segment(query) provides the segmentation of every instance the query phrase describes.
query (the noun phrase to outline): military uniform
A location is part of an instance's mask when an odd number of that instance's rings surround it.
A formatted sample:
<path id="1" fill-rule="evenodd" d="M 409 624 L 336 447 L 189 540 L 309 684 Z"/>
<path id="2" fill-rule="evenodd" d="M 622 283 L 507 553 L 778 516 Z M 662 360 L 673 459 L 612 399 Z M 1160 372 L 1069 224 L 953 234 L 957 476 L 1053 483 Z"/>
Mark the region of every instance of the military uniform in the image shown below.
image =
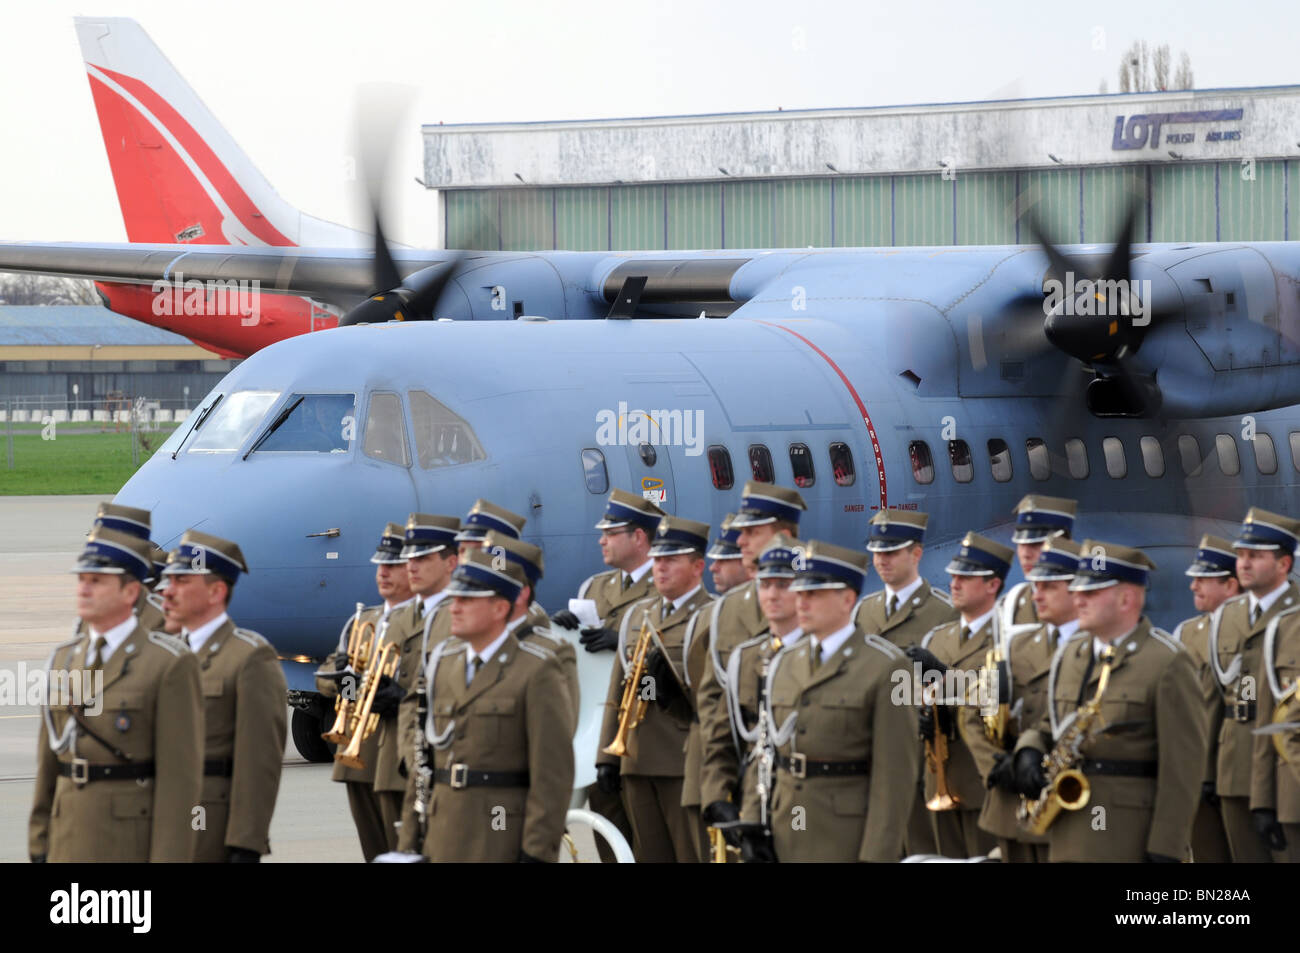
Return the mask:
<path id="1" fill-rule="evenodd" d="M 1200 791 L 1206 740 L 1200 690 L 1191 657 L 1143 615 L 1132 630 L 1104 645 L 1083 629 L 1057 650 L 1049 677 L 1048 712 L 1036 729 L 1021 733 L 1016 752 L 1037 765 L 1043 753 L 1051 751 L 1068 718 L 1095 698 L 1102 673 L 1109 667 L 1109 681 L 1099 702 L 1103 727 L 1082 742 L 1080 765 L 1091 789 L 1087 807 L 1078 811 L 1062 810 L 1047 831 L 1051 862 L 1139 862 L 1152 857 L 1180 860 L 1186 856 Z M 1123 583 L 1145 586 L 1153 564 L 1138 550 L 1086 539 L 1071 591 L 1087 591 Z M 1105 558 L 1100 568 L 1093 559 L 1099 549 Z"/>
<path id="2" fill-rule="evenodd" d="M 1224 717 L 1219 733 L 1216 787 L 1233 862 L 1270 862 L 1270 851 L 1255 832 L 1249 809 L 1254 741 L 1252 734 L 1258 715 L 1257 701 L 1263 679 L 1261 652 L 1264 634 L 1271 620 L 1284 610 L 1300 605 L 1300 588 L 1289 580 L 1252 623 L 1251 615 L 1254 604 L 1247 593 L 1226 601 L 1211 615 L 1208 653 L 1212 671 L 1223 691 Z M 1287 518 L 1252 507 L 1233 546 L 1237 548 L 1283 548 L 1288 555 L 1294 551 L 1295 539 L 1291 527 L 1299 525 Z"/>
<path id="3" fill-rule="evenodd" d="M 775 771 L 770 812 L 771 838 L 776 858 L 783 862 L 897 862 L 903 855 L 903 838 L 916 788 L 895 780 L 915 777 L 919 753 L 915 743 L 917 727 L 914 707 L 897 704 L 892 692 L 901 679 L 910 679 L 910 666 L 904 654 L 880 636 L 862 634 L 849 618 L 847 626 L 820 639 L 806 637 L 781 649 L 771 661 L 767 699 L 769 724 L 778 730 L 772 739 Z M 792 589 L 860 589 L 866 577 L 866 554 L 810 541 Z M 746 772 L 745 821 L 752 821 L 761 767 Z"/>
<path id="4" fill-rule="evenodd" d="M 1283 711 L 1282 718 L 1293 727 L 1283 734 L 1257 734 L 1254 739 L 1252 784 L 1250 806 L 1252 812 L 1263 810 L 1274 812 L 1286 843 L 1282 850 L 1274 852 L 1274 859 L 1283 862 L 1300 862 L 1300 730 L 1294 726 L 1300 718 L 1300 708 L 1293 700 Z M 1257 729 L 1272 727 L 1279 698 L 1289 691 L 1294 698 L 1294 687 L 1300 678 L 1300 606 L 1295 606 L 1277 615 L 1269 624 L 1263 644 L 1264 676 L 1261 680 Z"/>
<path id="5" fill-rule="evenodd" d="M 633 606 L 625 615 L 620 628 L 618 657 L 621 663 L 612 669 L 596 764 L 619 764 L 624 800 L 633 834 L 633 850 L 638 862 L 696 862 L 699 858 L 702 827 L 698 812 L 682 806 L 685 748 L 690 722 L 690 703 L 681 692 L 672 692 L 672 686 L 656 685 L 656 697 L 647 703 L 643 720 L 628 732 L 625 754 L 620 757 L 606 752 L 618 733 L 625 680 L 642 627 L 647 624 L 656 630 L 673 671 L 669 677 L 684 686 L 682 647 L 686 629 L 694 613 L 713 599 L 701 585 L 672 601 L 659 594 Z M 650 555 L 663 558 L 692 552 L 701 557 L 708 542 L 708 524 L 666 516 L 658 525 Z M 662 706 L 658 694 L 676 695 L 677 704 Z"/>
<path id="6" fill-rule="evenodd" d="M 110 503 L 100 503 L 91 530 L 103 528 L 133 536 L 144 541 L 150 550 L 150 573 L 145 579 L 135 606 L 135 613 L 144 631 L 163 631 L 165 623 L 161 595 L 151 590 L 159 583 L 159 573 L 163 567 L 159 564 L 158 555 L 161 551 L 165 563 L 166 554 L 148 540 L 151 529 L 151 511 Z M 82 632 L 82 624 L 79 619 L 76 632 Z"/>
<path id="7" fill-rule="evenodd" d="M 468 659 L 473 647 L 454 637 L 434 648 L 426 672 L 428 713 L 426 733 L 431 742 L 432 783 L 427 808 L 428 831 L 423 843 L 424 854 L 433 862 L 557 860 L 574 777 L 572 738 L 575 724 L 562 666 L 554 654 L 540 645 L 520 641 L 505 629 L 485 650 L 492 653 L 469 677 Z M 497 571 L 484 551 L 469 554 L 455 570 L 449 596 L 499 596 L 514 602 L 524 582 L 516 567 Z M 413 813 L 419 781 L 418 772 L 410 772 L 407 801 Z"/>
<path id="8" fill-rule="evenodd" d="M 1077 500 L 1028 493 L 1015 507 L 1016 522 L 1012 537 L 1013 544 L 1038 544 L 1062 537 L 1068 538 L 1073 529 L 1077 511 Z M 1008 588 L 999 599 L 1000 624 L 1005 631 L 1015 625 L 1039 624 L 1031 582 L 1025 581 Z"/>
<path id="9" fill-rule="evenodd" d="M 33 858 L 59 862 L 191 862 L 198 834 L 192 827 L 192 811 L 199 802 L 202 779 L 203 713 L 197 660 L 181 641 L 164 633 L 146 631 L 131 618 L 101 636 L 124 636 L 102 665 L 102 691 L 89 698 L 96 688 L 88 653 L 92 644 L 90 631 L 56 648 L 47 666 L 53 677 L 75 670 L 89 678 L 87 695 L 63 694 L 67 687 L 53 684 L 40 729 L 33 805 L 29 825 L 29 851 Z M 75 572 L 127 574 L 139 582 L 148 574 L 148 547 L 141 541 L 107 529 L 92 534 Z"/>

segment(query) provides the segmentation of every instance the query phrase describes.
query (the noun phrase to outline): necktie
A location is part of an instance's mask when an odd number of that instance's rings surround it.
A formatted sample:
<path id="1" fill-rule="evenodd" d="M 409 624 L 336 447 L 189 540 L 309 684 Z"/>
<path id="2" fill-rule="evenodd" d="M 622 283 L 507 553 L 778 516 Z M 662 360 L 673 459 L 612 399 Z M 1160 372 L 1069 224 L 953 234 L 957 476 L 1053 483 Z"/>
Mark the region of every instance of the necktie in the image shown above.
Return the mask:
<path id="1" fill-rule="evenodd" d="M 97 635 L 92 640 L 90 647 L 87 653 L 87 665 L 89 669 L 98 669 L 102 667 L 102 663 L 101 654 L 106 642 L 103 636 Z"/>
<path id="2" fill-rule="evenodd" d="M 890 595 L 887 608 L 887 619 L 892 617 L 898 609 L 898 602 L 897 595 Z"/>
<path id="3" fill-rule="evenodd" d="M 467 658 L 466 669 L 466 682 L 467 686 L 472 682 L 480 664 L 481 660 L 471 652 Z"/>
<path id="4" fill-rule="evenodd" d="M 632 582 L 631 576 L 627 573 L 623 573 L 621 579 L 621 585 L 622 591 L 626 591 L 630 586 Z"/>
<path id="5" fill-rule="evenodd" d="M 1255 603 L 1252 608 L 1250 614 L 1250 622 L 1252 627 L 1257 623 L 1261 614 L 1261 607 L 1259 603 Z"/>
<path id="6" fill-rule="evenodd" d="M 665 602 L 662 609 L 661 616 L 661 622 L 665 620 L 672 610 L 673 607 L 671 602 Z"/>
<path id="7" fill-rule="evenodd" d="M 969 626 L 963 625 L 961 629 L 960 636 L 962 642 L 969 638 L 971 634 L 971 630 Z"/>
<path id="8" fill-rule="evenodd" d="M 422 620 L 425 612 L 425 603 L 423 599 L 419 599 L 417 602 L 416 617 L 417 621 Z"/>
<path id="9" fill-rule="evenodd" d="M 821 647 L 818 639 L 810 639 L 809 646 L 809 656 L 812 670 L 815 672 L 818 668 L 821 662 Z"/>
<path id="10" fill-rule="evenodd" d="M 1087 690 L 1088 683 L 1093 672 L 1097 656 L 1090 645 L 1085 671 L 1080 686 L 1078 697 L 1076 700 L 1076 708 L 1081 707 Z"/>

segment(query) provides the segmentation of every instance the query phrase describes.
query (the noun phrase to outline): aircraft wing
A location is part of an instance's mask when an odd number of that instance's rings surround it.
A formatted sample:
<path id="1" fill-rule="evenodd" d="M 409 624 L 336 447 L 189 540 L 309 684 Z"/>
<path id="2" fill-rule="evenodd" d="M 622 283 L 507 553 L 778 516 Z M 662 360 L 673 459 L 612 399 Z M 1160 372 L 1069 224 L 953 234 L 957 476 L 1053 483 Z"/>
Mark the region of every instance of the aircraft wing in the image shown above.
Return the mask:
<path id="1" fill-rule="evenodd" d="M 352 300 L 375 292 L 372 249 L 120 244 L 55 243 L 0 243 L 0 270 L 118 282 L 150 284 L 160 280 L 169 281 L 182 274 L 185 280 L 257 280 L 264 291 L 309 295 L 318 298 Z M 457 254 L 393 248 L 393 259 L 402 278 L 429 266 L 457 260 Z"/>

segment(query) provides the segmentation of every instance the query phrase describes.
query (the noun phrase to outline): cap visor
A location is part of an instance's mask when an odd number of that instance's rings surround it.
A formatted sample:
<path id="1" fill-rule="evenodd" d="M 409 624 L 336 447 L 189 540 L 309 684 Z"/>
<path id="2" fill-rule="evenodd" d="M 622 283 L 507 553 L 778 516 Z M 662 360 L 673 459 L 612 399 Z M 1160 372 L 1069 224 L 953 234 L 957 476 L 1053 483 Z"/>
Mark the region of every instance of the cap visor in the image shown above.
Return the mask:
<path id="1" fill-rule="evenodd" d="M 905 548 L 910 545 L 913 541 L 909 540 L 898 540 L 887 538 L 876 538 L 868 540 L 866 547 L 867 551 L 874 552 L 889 552 L 899 550 Z"/>
<path id="2" fill-rule="evenodd" d="M 994 576 L 995 572 L 990 568 L 968 560 L 954 559 L 945 567 L 945 572 L 951 575 L 978 576 Z"/>
<path id="3" fill-rule="evenodd" d="M 1068 587 L 1068 591 L 1074 592 L 1085 591 L 1094 591 L 1112 587 L 1118 585 L 1120 581 L 1112 578 L 1100 579 L 1094 577 L 1076 576 L 1075 581 Z"/>
<path id="4" fill-rule="evenodd" d="M 771 514 L 762 514 L 741 512 L 732 521 L 730 525 L 732 529 L 765 525 L 777 522 L 777 517 Z"/>

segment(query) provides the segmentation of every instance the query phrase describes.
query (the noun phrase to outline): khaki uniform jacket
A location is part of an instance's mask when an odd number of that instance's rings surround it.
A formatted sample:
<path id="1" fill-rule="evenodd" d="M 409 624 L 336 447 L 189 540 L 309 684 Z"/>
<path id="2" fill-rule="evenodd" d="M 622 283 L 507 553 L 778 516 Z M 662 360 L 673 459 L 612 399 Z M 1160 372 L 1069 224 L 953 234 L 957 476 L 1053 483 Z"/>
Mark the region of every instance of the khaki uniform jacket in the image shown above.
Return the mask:
<path id="1" fill-rule="evenodd" d="M 385 765 L 385 787 L 378 790 L 392 790 L 387 785 L 393 783 L 391 771 L 396 770 L 404 791 L 409 784 L 409 771 L 413 762 L 419 691 L 423 687 L 421 677 L 429 655 L 437 645 L 450 638 L 450 599 L 444 598 L 438 602 L 431 614 L 425 616 L 421 625 L 407 634 L 401 645 L 402 657 L 400 671 L 411 680 L 397 714 L 398 753 L 397 764 L 392 766 Z M 412 841 L 404 847 L 399 828 L 399 849 L 415 851 L 419 846 Z"/>
<path id="2" fill-rule="evenodd" d="M 1300 591 L 1295 582 L 1289 582 L 1286 588 L 1252 627 L 1249 620 L 1249 603 L 1247 593 L 1226 601 L 1212 614 L 1210 626 L 1210 659 L 1213 673 L 1223 687 L 1225 715 L 1219 730 L 1216 787 L 1220 797 L 1250 797 L 1255 718 L 1240 722 L 1234 715 L 1239 700 L 1245 705 L 1256 703 L 1264 676 L 1261 661 L 1263 637 L 1269 623 L 1279 613 L 1300 604 Z"/>
<path id="3" fill-rule="evenodd" d="M 683 648 L 685 684 L 691 711 L 691 720 L 686 741 L 682 797 L 682 807 L 701 807 L 701 776 L 703 761 L 703 736 L 698 710 L 698 689 L 702 682 L 706 667 L 711 664 L 708 648 L 708 621 L 719 598 L 715 596 L 712 602 L 706 604 L 693 615 L 688 623 L 684 637 Z"/>
<path id="4" fill-rule="evenodd" d="M 393 612 L 385 636 L 385 641 L 395 646 L 399 654 L 399 662 L 395 682 L 408 693 L 412 691 L 424 661 L 421 655 L 421 647 L 426 621 L 420 613 L 423 601 L 417 597 Z M 398 711 L 379 721 L 374 777 L 374 790 L 378 792 L 404 792 L 407 784 L 402 762 L 407 750 L 402 743 L 403 738 L 409 738 L 410 724 L 403 720 L 404 701 Z M 415 717 L 413 704 L 406 714 L 411 718 Z M 434 608 L 435 615 L 445 600 L 444 598 Z"/>
<path id="5" fill-rule="evenodd" d="M 1032 599 L 1033 591 L 1032 582 L 1022 581 L 1008 589 L 998 601 L 998 610 L 1004 630 L 1012 625 L 1039 624 L 1036 607 Z"/>
<path id="6" fill-rule="evenodd" d="M 1062 811 L 1048 830 L 1051 862 L 1142 862 L 1147 852 L 1184 859 L 1189 846 L 1193 820 L 1199 802 L 1206 737 L 1199 685 L 1192 659 L 1179 645 L 1143 617 L 1133 631 L 1114 642 L 1116 657 L 1100 710 L 1106 726 L 1082 746 L 1083 770 L 1092 790 L 1087 807 L 1078 811 Z M 1058 649 L 1048 709 L 1055 709 L 1058 725 L 1076 709 L 1081 693 L 1085 705 L 1095 695 L 1102 664 L 1097 660 L 1085 686 L 1081 683 L 1094 647 L 1091 635 L 1082 630 Z M 1155 762 L 1155 777 L 1103 775 L 1088 771 L 1088 759 Z M 1052 726 L 1046 716 L 1035 730 L 1022 732 L 1016 749 L 1028 746 L 1049 753 L 1053 746 Z M 1104 831 L 1093 826 L 1104 816 Z"/>
<path id="7" fill-rule="evenodd" d="M 1022 727 L 1037 727 L 1046 712 L 1049 675 L 1055 648 L 1055 628 L 1045 624 L 1030 624 L 1015 627 L 1006 633 L 1012 683 L 1011 708 L 1014 713 L 1019 707 L 1019 716 L 1009 719 L 1004 744 L 1000 747 L 987 737 L 981 711 L 975 704 L 962 709 L 960 724 L 963 738 L 970 750 L 980 776 L 986 779 L 994 767 L 998 753 L 1009 753 L 1014 747 Z M 1000 788 L 987 789 L 978 827 L 997 836 L 1026 843 L 1047 844 L 1047 837 L 1038 837 L 1020 828 L 1016 818 L 1021 796 Z"/>
<path id="8" fill-rule="evenodd" d="M 1292 730 L 1285 735 L 1284 747 L 1289 761 L 1282 763 L 1272 735 L 1256 735 L 1254 739 L 1252 784 L 1250 805 L 1251 809 L 1274 809 L 1281 824 L 1300 824 L 1300 730 Z M 1284 692 L 1300 678 L 1300 609 L 1293 607 L 1280 614 L 1267 632 L 1263 649 L 1267 665 L 1261 683 L 1257 727 L 1262 728 L 1272 724 L 1279 689 Z M 1289 721 L 1300 720 L 1299 709 L 1292 703 L 1284 717 Z"/>
<path id="9" fill-rule="evenodd" d="M 697 641 L 702 649 L 707 648 L 707 662 L 695 693 L 696 709 L 700 724 L 702 755 L 699 804 L 706 807 L 716 801 L 739 798 L 739 753 L 734 738 L 725 693 L 725 663 L 731 652 L 742 643 L 766 630 L 767 622 L 760 608 L 756 581 L 752 580 L 731 590 L 714 603 L 705 626 L 703 614 L 692 639 L 692 651 Z"/>
<path id="10" fill-rule="evenodd" d="M 198 662 L 182 641 L 163 633 L 147 632 L 138 626 L 104 663 L 102 700 L 99 714 L 79 714 L 90 731 L 138 762 L 155 762 L 155 776 L 148 779 L 97 780 L 78 787 L 70 777 L 60 776 L 60 766 L 80 756 L 94 766 L 127 763 L 78 727 L 72 747 L 59 754 L 51 751 L 44 718 L 40 730 L 34 800 L 29 826 L 29 854 L 57 862 L 191 862 L 198 836 L 191 824 L 202 786 L 203 714 Z M 50 672 L 84 672 L 89 636 L 84 635 L 57 648 L 51 659 Z M 64 698 L 52 697 L 50 713 L 56 738 L 64 732 L 74 711 Z"/>
<path id="11" fill-rule="evenodd" d="M 342 782 L 360 782 L 369 784 L 375 782 L 380 736 L 381 731 L 377 730 L 360 744 L 360 754 L 364 767 L 359 769 L 346 767 L 336 759 L 331 780 Z M 363 608 L 358 623 L 363 626 L 371 621 L 376 627 L 376 636 L 380 635 L 379 630 L 384 627 L 383 621 L 384 604 Z M 342 630 L 340 643 L 344 648 L 329 655 L 321 667 L 326 670 L 332 670 L 338 657 L 344 654 L 354 620 L 350 617 Z M 339 684 L 327 679 L 316 677 L 316 688 L 325 698 L 338 698 Z M 350 687 L 354 697 L 359 695 L 364 677 L 346 680 L 342 684 Z M 376 639 L 375 654 L 382 648 L 384 638 Z M 327 717 L 323 723 L 332 726 L 334 722 L 332 717 Z M 389 628 L 393 621 L 390 616 Z"/>
<path id="12" fill-rule="evenodd" d="M 915 708 L 892 697 L 896 685 L 911 679 L 909 663 L 904 654 L 881 637 L 854 632 L 834 654 L 813 670 L 808 637 L 783 649 L 773 660 L 770 700 L 775 723 L 780 727 L 793 713 L 796 717 L 789 740 L 777 748 L 778 756 L 788 757 L 795 751 L 811 760 L 867 761 L 870 774 L 797 779 L 787 770 L 775 769 L 770 821 L 776 855 L 781 862 L 896 862 L 903 857 L 903 840 L 917 787 L 906 779 L 916 778 L 919 753 L 915 740 L 918 731 Z M 757 769 L 746 772 L 745 805 L 750 812 L 756 804 Z M 759 820 L 747 812 L 746 820 Z"/>
<path id="13" fill-rule="evenodd" d="M 1208 742 L 1207 749 L 1206 769 L 1203 780 L 1214 782 L 1217 774 L 1218 740 L 1224 716 L 1223 694 L 1209 661 L 1209 639 L 1211 612 L 1181 622 L 1172 635 L 1187 651 L 1197 670 L 1205 710 Z"/>
<path id="14" fill-rule="evenodd" d="M 886 618 L 887 602 L 886 590 L 882 589 L 867 596 L 860 601 L 855 616 L 855 623 L 861 631 L 880 635 L 901 650 L 918 644 L 931 629 L 958 618 L 958 612 L 952 608 L 946 591 L 933 588 L 923 579 L 920 586 L 907 601 L 901 604 L 892 617 Z"/>
<path id="15" fill-rule="evenodd" d="M 993 618 L 963 641 L 961 637 L 962 621 L 958 618 L 931 631 L 923 642 L 924 646 L 951 669 L 973 672 L 985 666 L 987 653 L 993 646 L 994 623 Z M 986 790 L 983 778 L 960 728 L 964 705 L 953 705 L 950 710 L 958 730 L 955 737 L 948 741 L 948 758 L 945 768 L 948 790 L 961 801 L 960 810 L 977 811 L 982 809 Z M 927 801 L 936 795 L 938 775 L 926 769 L 924 795 Z"/>
<path id="16" fill-rule="evenodd" d="M 599 617 L 604 625 L 617 631 L 627 610 L 636 602 L 656 594 L 653 584 L 652 572 L 648 571 L 625 590 L 622 585 L 622 571 L 615 569 L 593 575 L 583 582 L 578 591 L 577 598 L 594 600 Z"/>
<path id="17" fill-rule="evenodd" d="M 514 631 L 515 636 L 522 642 L 535 644 L 555 654 L 564 671 L 566 696 L 569 700 L 576 730 L 580 701 L 580 684 L 578 676 L 576 650 L 571 642 L 551 635 L 551 621 L 543 610 L 538 618 L 538 612 L 531 612 Z"/>
<path id="18" fill-rule="evenodd" d="M 430 704 L 436 733 L 451 732 L 446 749 L 431 751 L 433 768 L 447 769 L 454 764 L 465 764 L 470 771 L 527 772 L 527 787 L 474 786 L 455 789 L 445 782 L 433 783 L 424 853 L 433 862 L 515 862 L 521 850 L 537 860 L 556 861 L 573 787 L 574 768 L 572 739 L 575 728 L 562 666 L 554 654 L 534 644 L 520 643 L 512 633 L 466 687 L 466 643 L 449 639 L 434 673 Z M 406 800 L 413 803 L 415 772 L 411 772 Z M 407 830 L 407 814 L 404 810 L 403 833 Z"/>
<path id="19" fill-rule="evenodd" d="M 647 703 L 644 720 L 629 732 L 626 754 L 620 759 L 602 750 L 612 743 L 618 732 L 620 702 L 623 696 L 625 666 L 629 666 L 642 625 L 645 620 L 657 630 L 678 679 L 684 684 L 682 649 L 686 629 L 694 613 L 713 599 L 711 595 L 701 586 L 684 604 L 661 617 L 665 599 L 657 595 L 634 605 L 624 616 L 620 629 L 619 656 L 625 664 L 613 666 L 602 725 L 596 764 L 620 764 L 620 774 L 665 777 L 682 777 L 684 772 L 685 746 L 690 723 L 689 704 L 664 709 L 653 698 Z"/>
<path id="20" fill-rule="evenodd" d="M 269 828 L 278 792 L 287 728 L 286 704 L 287 685 L 274 648 L 259 634 L 238 628 L 229 619 L 210 635 L 197 652 L 204 703 L 205 761 L 229 761 L 230 769 L 228 776 L 204 775 L 202 796 L 206 825 L 199 833 L 195 862 L 225 862 L 227 847 L 237 847 L 263 854 L 270 853 Z"/>

